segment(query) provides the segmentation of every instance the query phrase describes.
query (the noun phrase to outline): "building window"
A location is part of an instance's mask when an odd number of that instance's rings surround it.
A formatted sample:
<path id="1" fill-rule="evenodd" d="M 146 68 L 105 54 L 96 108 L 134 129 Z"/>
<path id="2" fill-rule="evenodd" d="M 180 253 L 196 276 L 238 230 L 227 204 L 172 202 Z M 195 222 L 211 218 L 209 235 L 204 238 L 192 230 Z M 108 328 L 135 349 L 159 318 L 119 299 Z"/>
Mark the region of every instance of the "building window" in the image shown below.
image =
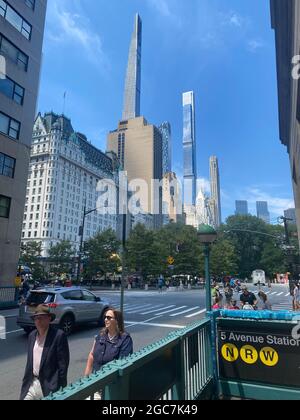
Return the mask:
<path id="1" fill-rule="evenodd" d="M 0 153 L 0 175 L 6 176 L 12 178 L 14 178 L 15 166 L 16 160 L 2 153 Z"/>
<path id="2" fill-rule="evenodd" d="M 11 60 L 20 68 L 27 72 L 28 66 L 29 57 L 2 35 L 0 33 L 0 53 Z"/>
<path id="3" fill-rule="evenodd" d="M 26 39 L 30 40 L 32 31 L 32 26 L 4 0 L 0 0 L 0 15 L 5 19 L 21 33 Z"/>
<path id="4" fill-rule="evenodd" d="M 20 105 L 23 105 L 23 102 L 25 90 L 21 86 L 17 84 L 11 79 L 7 77 L 3 79 L 0 78 L 0 92 L 2 93 L 9 98 L 13 100 Z"/>
<path id="5" fill-rule="evenodd" d="M 11 137 L 16 140 L 19 139 L 20 129 L 20 122 L 17 121 L 0 112 L 0 132 Z"/>
<path id="6" fill-rule="evenodd" d="M 0 218 L 9 218 L 10 209 L 11 203 L 11 198 L 4 196 L 0 195 Z"/>
<path id="7" fill-rule="evenodd" d="M 25 4 L 30 8 L 33 10 L 34 10 L 35 6 L 35 0 L 25 0 Z"/>

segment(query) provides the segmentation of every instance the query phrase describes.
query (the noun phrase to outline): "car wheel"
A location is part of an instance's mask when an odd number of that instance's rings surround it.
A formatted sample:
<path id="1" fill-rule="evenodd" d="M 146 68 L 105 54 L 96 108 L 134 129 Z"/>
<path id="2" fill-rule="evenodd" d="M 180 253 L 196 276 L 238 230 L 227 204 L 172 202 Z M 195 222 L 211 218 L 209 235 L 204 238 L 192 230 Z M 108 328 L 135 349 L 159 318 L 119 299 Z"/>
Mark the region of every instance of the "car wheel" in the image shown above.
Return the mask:
<path id="1" fill-rule="evenodd" d="M 72 315 L 68 315 L 64 316 L 60 323 L 60 327 L 64 332 L 67 336 L 70 335 L 73 330 L 75 322 L 74 323 L 74 319 Z"/>
<path id="2" fill-rule="evenodd" d="M 35 329 L 32 327 L 23 327 L 24 332 L 28 335 L 29 334 Z"/>

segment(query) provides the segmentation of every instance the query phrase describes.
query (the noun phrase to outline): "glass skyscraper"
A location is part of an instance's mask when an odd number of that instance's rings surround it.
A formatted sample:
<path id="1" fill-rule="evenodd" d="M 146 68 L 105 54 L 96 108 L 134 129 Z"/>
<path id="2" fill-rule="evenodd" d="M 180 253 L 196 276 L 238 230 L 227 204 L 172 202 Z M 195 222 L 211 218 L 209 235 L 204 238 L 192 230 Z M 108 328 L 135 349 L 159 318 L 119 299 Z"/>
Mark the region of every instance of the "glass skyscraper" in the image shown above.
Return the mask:
<path id="1" fill-rule="evenodd" d="M 172 147 L 171 130 L 171 126 L 169 122 L 165 122 L 158 127 L 162 135 L 163 145 L 163 175 L 172 172 Z"/>
<path id="2" fill-rule="evenodd" d="M 184 205 L 196 205 L 196 180 L 197 176 L 196 157 L 196 141 L 195 118 L 195 107 L 194 92 L 190 91 L 183 94 L 183 138 L 184 160 Z"/>
<path id="3" fill-rule="evenodd" d="M 257 203 L 256 201 L 257 213 L 257 217 L 264 221 L 268 224 L 270 224 L 270 214 L 268 208 L 268 202 L 264 201 L 258 201 Z"/>
<path id="4" fill-rule="evenodd" d="M 248 202 L 245 200 L 237 200 L 236 203 L 236 215 L 247 215 L 249 214 L 248 207 Z"/>
<path id="5" fill-rule="evenodd" d="M 138 13 L 135 17 L 134 29 L 131 41 L 125 86 L 124 104 L 122 120 L 126 120 L 133 119 L 140 116 L 140 105 L 141 83 L 141 61 L 142 39 L 142 21 Z"/>

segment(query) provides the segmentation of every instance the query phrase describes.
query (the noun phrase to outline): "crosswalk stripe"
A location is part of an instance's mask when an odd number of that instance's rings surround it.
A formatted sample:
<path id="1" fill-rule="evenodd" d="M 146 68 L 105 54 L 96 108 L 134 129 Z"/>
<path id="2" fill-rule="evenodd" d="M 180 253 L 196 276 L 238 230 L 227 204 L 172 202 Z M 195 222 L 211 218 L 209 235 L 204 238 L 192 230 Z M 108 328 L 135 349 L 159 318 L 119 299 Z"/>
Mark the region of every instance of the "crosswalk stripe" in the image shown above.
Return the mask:
<path id="1" fill-rule="evenodd" d="M 280 296 L 284 293 L 282 292 L 280 293 L 278 293 L 277 296 Z"/>
<path id="2" fill-rule="evenodd" d="M 176 305 L 172 305 L 164 308 L 163 305 L 156 305 L 158 306 L 153 306 L 153 308 L 149 311 L 141 313 L 141 315 L 147 315 L 158 311 L 159 310 L 171 308 L 172 308 Z"/>
<path id="3" fill-rule="evenodd" d="M 271 293 L 271 295 L 276 295 L 277 293 L 278 292 L 275 292 Z"/>
<path id="4" fill-rule="evenodd" d="M 175 308 L 171 310 L 166 311 L 159 313 L 155 314 L 158 316 L 163 315 L 167 313 L 174 312 L 174 311 L 186 308 L 188 306 L 180 306 L 182 307 Z"/>
<path id="5" fill-rule="evenodd" d="M 185 318 L 191 318 L 198 315 L 202 314 L 206 312 L 206 309 L 204 309 L 200 311 L 189 315 L 186 315 Z"/>
<path id="6" fill-rule="evenodd" d="M 284 296 L 286 297 L 290 296 L 290 293 L 288 293 Z"/>
<path id="7" fill-rule="evenodd" d="M 199 309 L 199 306 L 195 307 L 188 309 L 184 311 L 183 311 L 170 315 L 172 317 L 183 314 L 190 312 L 194 310 Z"/>
<path id="8" fill-rule="evenodd" d="M 142 305 L 140 304 L 131 305 L 133 304 L 129 305 L 125 308 L 129 310 L 134 310 L 142 307 Z M 144 305 L 144 307 L 147 306 L 151 306 L 151 304 L 147 304 L 149 305 Z"/>
<path id="9" fill-rule="evenodd" d="M 145 305 L 132 309 L 133 308 L 128 308 L 128 310 L 126 310 L 126 313 L 130 314 L 133 313 L 137 313 L 142 310 L 142 311 L 145 310 L 154 308 L 155 307 L 151 304 L 147 304 L 149 305 Z"/>

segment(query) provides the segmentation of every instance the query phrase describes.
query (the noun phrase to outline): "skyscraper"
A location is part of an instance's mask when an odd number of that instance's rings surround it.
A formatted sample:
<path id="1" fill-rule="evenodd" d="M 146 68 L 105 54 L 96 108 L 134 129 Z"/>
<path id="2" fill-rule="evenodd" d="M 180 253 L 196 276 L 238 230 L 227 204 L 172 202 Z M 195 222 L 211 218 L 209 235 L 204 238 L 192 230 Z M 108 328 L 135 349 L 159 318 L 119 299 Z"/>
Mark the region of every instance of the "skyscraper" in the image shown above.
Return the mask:
<path id="1" fill-rule="evenodd" d="M 126 80 L 125 84 L 124 105 L 122 120 L 126 120 L 133 119 L 140 116 L 140 105 L 141 83 L 141 60 L 142 38 L 142 22 L 140 16 L 137 14 L 135 17 L 134 29 L 132 37 L 130 46 Z"/>
<path id="2" fill-rule="evenodd" d="M 295 224 L 297 223 L 296 218 L 296 209 L 294 208 L 290 208 L 292 209 L 288 209 L 284 211 L 284 217 L 288 218 L 286 219 L 292 219 L 288 221 L 288 223 L 293 224 L 297 225 Z"/>
<path id="3" fill-rule="evenodd" d="M 268 224 L 270 224 L 270 214 L 268 210 L 268 203 L 265 201 L 259 201 L 257 202 L 256 203 L 257 213 L 257 217 L 264 221 Z"/>
<path id="4" fill-rule="evenodd" d="M 162 135 L 162 139 L 163 143 L 162 145 L 163 151 L 162 149 L 163 157 L 162 159 L 163 163 L 163 175 L 164 175 L 171 172 L 172 168 L 172 147 L 171 130 L 171 126 L 169 122 L 165 122 L 158 127 Z"/>
<path id="5" fill-rule="evenodd" d="M 219 171 L 218 160 L 216 156 L 212 156 L 210 159 L 210 174 L 211 194 L 211 198 L 215 203 L 213 215 L 214 223 L 216 227 L 219 227 L 222 222 L 221 215 L 221 205 L 220 182 L 220 176 Z"/>
<path id="6" fill-rule="evenodd" d="M 241 200 L 237 200 L 236 203 L 236 215 L 247 215 L 249 214 L 248 209 L 248 202 L 246 201 Z"/>
<path id="7" fill-rule="evenodd" d="M 183 137 L 184 159 L 184 205 L 191 205 L 195 206 L 196 202 L 196 180 L 197 176 L 196 159 L 196 141 L 195 118 L 195 107 L 194 92 L 190 91 L 183 94 Z"/>
<path id="8" fill-rule="evenodd" d="M 25 200 L 31 142 L 39 84 L 42 49 L 47 1 L 43 0 L 22 0 L 1 0 L 0 7 L 0 160 L 0 286 L 13 286 L 16 275 L 20 249 L 21 234 Z"/>
<path id="9" fill-rule="evenodd" d="M 129 184 L 141 179 L 145 184 L 145 189 L 141 189 L 139 192 L 140 209 L 142 213 L 154 215 L 153 220 L 154 228 L 161 228 L 162 220 L 162 189 L 157 190 L 153 188 L 155 180 L 162 181 L 162 137 L 160 132 L 156 126 L 147 123 L 146 118 L 142 117 L 120 122 L 117 129 L 108 134 L 107 143 L 107 151 L 113 151 L 123 163 L 123 167 L 127 174 Z"/>

